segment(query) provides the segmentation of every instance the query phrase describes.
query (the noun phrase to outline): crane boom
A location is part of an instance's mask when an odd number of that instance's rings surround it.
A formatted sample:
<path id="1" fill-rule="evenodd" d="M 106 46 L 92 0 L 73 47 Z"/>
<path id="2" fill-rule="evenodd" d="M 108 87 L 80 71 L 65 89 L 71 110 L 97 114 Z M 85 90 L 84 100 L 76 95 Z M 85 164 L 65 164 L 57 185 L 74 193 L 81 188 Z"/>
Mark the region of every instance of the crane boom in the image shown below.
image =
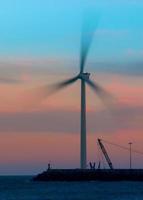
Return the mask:
<path id="1" fill-rule="evenodd" d="M 108 164 L 110 169 L 113 169 L 113 165 L 111 161 L 105 148 L 102 142 L 101 143 L 101 139 L 98 139 L 98 143 L 106 160 Z"/>

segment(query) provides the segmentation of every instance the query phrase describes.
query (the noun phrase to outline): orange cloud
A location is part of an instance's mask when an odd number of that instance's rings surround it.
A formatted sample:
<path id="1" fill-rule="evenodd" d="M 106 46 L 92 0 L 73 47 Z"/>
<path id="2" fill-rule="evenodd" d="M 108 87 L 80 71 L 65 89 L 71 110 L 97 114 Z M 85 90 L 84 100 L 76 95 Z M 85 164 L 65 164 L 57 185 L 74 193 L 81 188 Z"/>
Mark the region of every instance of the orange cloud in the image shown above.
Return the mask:
<path id="1" fill-rule="evenodd" d="M 60 80 L 67 78 L 65 75 L 60 77 L 54 76 L 43 80 L 31 77 L 28 83 L 12 85 L 0 85 L 1 98 L 0 99 L 0 117 L 1 121 L 0 130 L 0 134 L 1 138 L 0 143 L 0 162 L 4 165 L 9 165 L 12 163 L 27 163 L 27 166 L 37 166 L 36 169 L 43 167 L 47 167 L 47 163 L 51 161 L 55 167 L 79 167 L 79 154 L 80 136 L 79 132 L 80 90 L 80 86 L 78 83 L 40 102 L 37 96 L 31 92 L 31 88 L 36 88 L 46 83 L 54 83 L 57 79 Z M 142 133 L 143 129 L 142 122 L 143 91 L 142 86 L 143 81 L 139 78 L 125 76 L 113 75 L 97 74 L 97 81 L 101 83 L 110 92 L 116 96 L 120 105 L 117 109 L 117 114 L 116 119 L 112 121 L 112 117 L 108 117 L 108 113 L 104 111 L 103 107 L 94 93 L 87 88 L 88 92 L 87 98 L 88 124 L 88 160 L 91 161 L 98 160 L 98 151 L 96 145 L 96 139 L 99 137 L 109 141 L 128 146 L 128 142 L 132 141 L 135 149 L 142 151 L 142 146 L 143 140 Z M 116 150 L 112 147 L 106 145 L 107 149 L 113 160 L 114 164 L 118 167 L 128 167 L 128 152 L 125 153 L 121 150 Z M 137 167 L 143 166 L 141 160 L 137 154 L 134 158 Z M 37 101 L 35 105 L 33 103 Z"/>
<path id="2" fill-rule="evenodd" d="M 7 165 L 11 166 L 14 163 L 23 163 L 27 168 L 34 164 L 36 170 L 39 171 L 39 169 L 46 169 L 48 162 L 51 162 L 53 168 L 61 167 L 62 168 L 68 168 L 72 167 L 75 168 L 79 167 L 80 159 L 80 134 L 68 134 L 64 133 L 59 135 L 43 133 L 39 133 L 34 135 L 30 133 L 21 134 L 11 133 L 1 134 L 0 147 L 0 159 L 1 165 Z M 106 135 L 105 133 L 91 134 L 87 134 L 88 141 L 87 139 L 88 155 L 88 161 L 96 161 L 96 165 L 100 159 L 101 162 L 101 153 L 97 146 L 97 137 L 111 142 L 117 144 L 119 144 L 128 148 L 129 147 L 128 143 L 133 142 L 132 148 L 143 152 L 142 145 L 143 139 L 141 135 L 142 131 L 137 133 L 137 135 L 135 131 L 128 131 L 124 130 L 124 131 L 118 133 L 110 135 Z M 111 145 L 103 142 L 114 165 L 117 168 L 129 167 L 129 151 Z M 143 165 L 142 156 L 133 152 L 133 164 L 134 168 L 138 168 Z"/>

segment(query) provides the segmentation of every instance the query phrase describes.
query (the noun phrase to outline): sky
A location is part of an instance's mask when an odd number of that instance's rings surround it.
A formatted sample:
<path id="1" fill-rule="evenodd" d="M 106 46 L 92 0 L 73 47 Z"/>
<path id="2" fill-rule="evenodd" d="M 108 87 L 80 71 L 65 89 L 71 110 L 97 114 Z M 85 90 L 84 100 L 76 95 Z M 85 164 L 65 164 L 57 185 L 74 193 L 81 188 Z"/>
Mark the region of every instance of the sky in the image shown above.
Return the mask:
<path id="1" fill-rule="evenodd" d="M 116 105 L 113 106 L 112 111 L 108 109 L 92 91 L 87 86 L 87 117 L 88 161 L 99 161 L 100 155 L 97 146 L 97 138 L 99 138 L 128 147 L 129 142 L 133 142 L 133 148 L 143 152 L 142 144 L 143 140 L 143 50 L 143 20 L 143 2 L 139 0 L 112 0 L 90 1 L 72 0 L 71 2 L 64 0 L 20 0 L 6 0 L 1 2 L 0 11 L 0 90 L 1 94 L 0 105 L 0 174 L 35 174 L 47 168 L 48 162 L 52 163 L 53 168 L 79 168 L 80 142 L 80 85 L 78 82 L 62 91 L 47 98 L 41 100 L 42 94 L 41 85 L 49 85 L 76 75 L 79 71 L 81 37 L 81 33 L 83 21 L 90 13 L 93 13 L 90 23 L 96 25 L 94 36 L 86 64 L 85 70 L 91 73 L 92 80 L 96 81 L 100 84 L 116 98 Z M 129 152 L 120 149 L 106 143 L 105 145 L 116 168 L 129 168 Z M 138 154 L 133 154 L 133 164 L 134 168 L 143 168 L 143 157 Z"/>

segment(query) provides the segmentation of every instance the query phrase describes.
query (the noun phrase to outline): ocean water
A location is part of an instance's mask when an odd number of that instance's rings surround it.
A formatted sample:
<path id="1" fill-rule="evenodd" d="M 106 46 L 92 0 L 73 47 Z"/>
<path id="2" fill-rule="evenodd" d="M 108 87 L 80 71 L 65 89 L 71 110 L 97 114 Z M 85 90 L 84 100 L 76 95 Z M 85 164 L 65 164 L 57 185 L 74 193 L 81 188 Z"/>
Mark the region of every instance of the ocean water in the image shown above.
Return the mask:
<path id="1" fill-rule="evenodd" d="M 100 181 L 94 182 L 33 182 L 32 177 L 28 176 L 0 176 L 0 200 L 143 200 L 143 182 L 98 182 Z"/>

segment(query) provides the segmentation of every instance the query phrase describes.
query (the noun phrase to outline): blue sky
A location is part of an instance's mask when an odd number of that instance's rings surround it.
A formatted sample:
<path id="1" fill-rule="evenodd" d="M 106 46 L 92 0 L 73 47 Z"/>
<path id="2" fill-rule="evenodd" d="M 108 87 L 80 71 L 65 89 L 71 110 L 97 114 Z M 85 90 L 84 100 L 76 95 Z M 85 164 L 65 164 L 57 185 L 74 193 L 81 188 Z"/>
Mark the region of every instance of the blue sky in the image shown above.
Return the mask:
<path id="1" fill-rule="evenodd" d="M 79 144 L 73 142 L 78 141 L 79 131 L 79 85 L 74 85 L 73 90 L 66 90 L 50 98 L 45 100 L 33 110 L 29 104 L 33 104 L 39 100 L 40 96 L 33 97 L 31 88 L 35 88 L 43 83 L 49 83 L 68 78 L 69 69 L 70 67 L 70 77 L 78 71 L 79 67 L 80 43 L 83 18 L 86 14 L 94 11 L 93 17 L 89 23 L 98 24 L 89 54 L 86 70 L 92 73 L 92 77 L 116 97 L 122 105 L 117 110 L 117 123 L 112 124 L 109 118 L 109 124 L 103 109 L 96 99 L 88 89 L 89 99 L 88 98 L 89 105 L 88 122 L 89 132 L 94 133 L 88 135 L 92 141 L 92 136 L 102 136 L 112 141 L 119 141 L 119 144 L 128 144 L 129 140 L 133 141 L 138 149 L 142 149 L 143 137 L 142 138 L 143 126 L 142 120 L 143 106 L 142 78 L 143 72 L 143 0 L 74 0 L 70 1 L 66 0 L 6 0 L 1 2 L 0 7 L 0 86 L 1 90 L 0 107 L 0 133 L 1 137 L 0 144 L 0 163 L 1 161 L 0 173 L 4 172 L 12 174 L 20 172 L 16 171 L 21 168 L 21 162 L 24 163 L 21 169 L 25 174 L 31 165 L 31 171 L 37 173 L 37 169 L 43 169 L 43 166 L 47 166 L 47 158 L 50 157 L 57 161 L 56 166 L 62 166 L 69 161 L 77 166 L 79 162 L 77 151 L 79 152 Z M 62 161 L 57 159 L 65 156 L 60 148 L 56 151 L 54 147 L 60 145 L 67 149 L 65 161 L 61 164 Z M 95 152 L 95 141 L 90 152 L 90 160 L 94 160 Z M 124 162 L 123 153 L 118 160 L 122 160 L 122 164 L 129 166 Z M 71 136 L 66 139 L 66 134 Z M 73 144 L 76 144 L 76 148 L 73 148 Z M 102 73 L 93 74 L 97 71 Z M 74 138 L 72 143 L 70 138 Z M 3 156 L 3 152 L 6 152 L 5 156 Z M 64 145 L 61 144 L 66 141 Z M 73 155 L 73 162 L 71 158 Z"/>
<path id="2" fill-rule="evenodd" d="M 78 2 L 74 0 L 71 2 L 63 0 L 53 1 L 55 0 L 44 0 L 40 1 L 28 0 L 23 1 L 13 0 L 6 0 L 1 3 L 0 10 L 0 44 L 1 42 L 0 51 L 0 55 L 21 55 L 44 56 L 59 56 L 75 58 L 78 56 L 80 42 L 81 20 L 82 22 L 83 10 L 86 8 L 95 7 L 95 11 L 96 15 L 94 20 L 98 20 L 98 26 L 92 48 L 91 55 L 92 56 L 99 60 L 103 59 L 107 60 L 110 59 L 120 59 L 124 57 L 131 60 L 140 58 L 142 54 L 142 42 L 143 24 L 142 20 L 143 16 L 142 9 L 143 11 L 143 3 L 140 1 L 126 1 L 115 1 L 109 0 L 109 1 L 91 2 L 78 0 Z"/>

